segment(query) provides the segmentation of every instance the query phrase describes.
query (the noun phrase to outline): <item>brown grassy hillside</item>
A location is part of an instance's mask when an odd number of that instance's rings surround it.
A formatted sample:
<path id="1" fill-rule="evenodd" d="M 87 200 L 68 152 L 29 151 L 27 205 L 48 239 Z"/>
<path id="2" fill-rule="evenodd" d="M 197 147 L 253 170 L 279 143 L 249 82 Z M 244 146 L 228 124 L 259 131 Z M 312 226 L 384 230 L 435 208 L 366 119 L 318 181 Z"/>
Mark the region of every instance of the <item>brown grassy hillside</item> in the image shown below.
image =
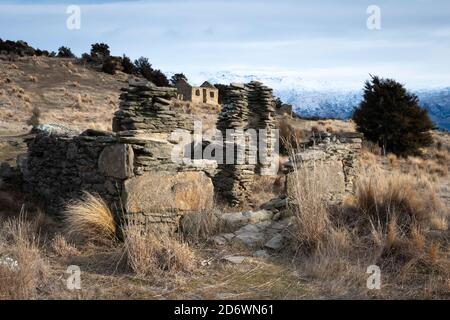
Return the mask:
<path id="1" fill-rule="evenodd" d="M 34 107 L 38 107 L 41 112 L 41 123 L 57 123 L 67 125 L 79 129 L 89 128 L 110 129 L 113 112 L 118 106 L 119 89 L 126 83 L 128 75 L 119 72 L 114 76 L 96 71 L 77 63 L 75 59 L 69 59 L 38 57 L 24 57 L 12 62 L 5 60 L 0 60 L 0 132 L 7 133 L 14 133 L 26 131 L 30 127 L 25 123 L 30 117 Z"/>

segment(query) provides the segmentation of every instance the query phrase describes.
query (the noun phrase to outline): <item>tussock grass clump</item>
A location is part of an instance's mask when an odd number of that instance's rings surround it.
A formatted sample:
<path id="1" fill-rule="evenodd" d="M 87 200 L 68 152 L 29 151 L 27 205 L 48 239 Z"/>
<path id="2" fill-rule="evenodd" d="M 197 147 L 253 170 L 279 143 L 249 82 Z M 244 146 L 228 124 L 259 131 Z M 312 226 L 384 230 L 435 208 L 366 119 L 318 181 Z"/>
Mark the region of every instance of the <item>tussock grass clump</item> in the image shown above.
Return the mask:
<path id="1" fill-rule="evenodd" d="M 219 233 L 222 228 L 221 221 L 217 216 L 215 210 L 206 210 L 198 212 L 188 213 L 183 216 L 180 222 L 180 228 L 182 232 L 183 238 L 190 243 L 198 243 L 201 241 L 209 239 L 213 235 Z"/>
<path id="2" fill-rule="evenodd" d="M 80 199 L 70 202 L 64 211 L 65 233 L 68 239 L 79 242 L 91 242 L 101 244 L 109 244 L 116 239 L 116 233 L 117 229 L 114 217 L 108 206 L 100 196 L 84 192 Z"/>
<path id="3" fill-rule="evenodd" d="M 187 244 L 179 241 L 167 233 L 157 233 L 136 222 L 128 222 L 124 227 L 123 233 L 124 235 L 126 256 L 128 264 L 137 275 L 141 277 L 155 277 L 163 275 L 166 272 L 170 273 L 179 271 L 184 272 L 189 272 L 193 270 L 195 265 L 195 257 L 193 252 Z"/>
<path id="4" fill-rule="evenodd" d="M 386 173 L 377 168 L 373 168 L 370 174 L 360 177 L 356 184 L 356 192 L 355 196 L 356 204 L 356 208 L 359 213 L 369 218 L 372 223 L 381 225 L 386 229 L 392 219 L 396 219 L 399 225 L 404 232 L 410 232 L 413 226 L 417 225 L 424 228 L 428 227 L 432 218 L 443 214 L 442 209 L 443 207 L 431 183 L 424 178 L 415 177 L 397 172 Z"/>
<path id="5" fill-rule="evenodd" d="M 39 240 L 32 222 L 28 221 L 27 222 L 22 214 L 19 218 L 9 219 L 1 225 L 0 232 L 0 299 L 34 299 L 38 297 L 38 287 L 44 283 L 48 272 L 48 267 L 41 254 L 38 244 Z"/>
<path id="6" fill-rule="evenodd" d="M 71 256 L 79 254 L 79 252 L 76 247 L 73 246 L 69 243 L 67 241 L 63 235 L 59 234 L 57 234 L 52 240 L 50 244 L 50 246 L 53 252 L 59 256 L 64 257 Z"/>

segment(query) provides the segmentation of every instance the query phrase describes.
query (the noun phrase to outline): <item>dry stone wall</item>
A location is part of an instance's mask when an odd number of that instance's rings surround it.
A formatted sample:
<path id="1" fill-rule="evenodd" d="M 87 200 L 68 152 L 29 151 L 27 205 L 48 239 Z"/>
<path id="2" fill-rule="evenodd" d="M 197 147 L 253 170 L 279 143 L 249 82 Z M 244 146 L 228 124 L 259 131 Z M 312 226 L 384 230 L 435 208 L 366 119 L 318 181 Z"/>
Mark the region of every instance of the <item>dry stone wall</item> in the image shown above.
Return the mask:
<path id="1" fill-rule="evenodd" d="M 186 166 L 182 163 L 174 163 L 171 158 L 171 151 L 179 142 L 171 139 L 171 133 L 178 128 L 192 132 L 192 124 L 189 119 L 174 111 L 171 99 L 176 96 L 176 90 L 172 88 L 162 88 L 145 81 L 140 82 L 132 81 L 128 88 L 123 89 L 119 110 L 115 113 L 112 133 L 89 130 L 79 135 L 69 132 L 53 132 L 44 130 L 28 141 L 28 155 L 21 160 L 21 169 L 25 182 L 25 188 L 43 199 L 50 211 L 59 212 L 69 200 L 78 198 L 83 191 L 97 193 L 108 202 L 118 217 L 137 220 L 146 223 L 156 224 L 160 227 L 175 227 L 179 218 L 186 212 L 206 210 L 211 208 L 214 195 L 212 180 L 203 170 L 201 166 Z"/>
<path id="2" fill-rule="evenodd" d="M 304 168 L 308 170 L 321 170 L 320 174 L 326 179 L 326 186 L 329 199 L 334 202 L 342 202 L 344 195 L 354 191 L 354 181 L 359 171 L 358 164 L 358 160 L 362 145 L 362 134 L 356 133 L 343 133 L 336 135 L 332 135 L 328 133 L 321 133 L 315 135 L 306 149 L 296 154 L 284 168 L 287 174 L 286 185 L 286 191 L 289 198 L 295 197 L 296 191 L 296 184 L 302 171 L 300 169 Z"/>
<path id="3" fill-rule="evenodd" d="M 18 162 L 23 176 L 25 190 L 39 196 L 50 212 L 59 212 L 68 201 L 78 198 L 83 191 L 98 193 L 116 209 L 120 207 L 117 195 L 121 192 L 121 181 L 131 176 L 132 157 L 129 156 L 129 148 L 125 145 L 119 144 L 116 137 L 112 135 L 96 135 L 91 131 L 87 131 L 80 135 L 64 134 L 54 134 L 46 132 L 38 133 L 34 138 L 26 140 L 28 147 L 28 155 L 20 157 Z M 110 159 L 118 157 L 114 162 Z"/>

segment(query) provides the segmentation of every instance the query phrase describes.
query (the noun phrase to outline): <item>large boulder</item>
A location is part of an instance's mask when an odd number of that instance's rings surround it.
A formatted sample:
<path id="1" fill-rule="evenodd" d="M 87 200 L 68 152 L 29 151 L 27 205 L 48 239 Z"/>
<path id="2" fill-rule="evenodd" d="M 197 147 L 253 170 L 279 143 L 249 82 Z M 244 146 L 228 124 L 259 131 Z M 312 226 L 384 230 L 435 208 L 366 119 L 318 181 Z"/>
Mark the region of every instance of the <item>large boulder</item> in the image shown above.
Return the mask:
<path id="1" fill-rule="evenodd" d="M 204 210 L 212 209 L 213 204 L 214 192 L 212 181 L 204 172 L 162 172 L 152 171 L 125 181 L 123 191 L 122 198 L 124 202 L 124 206 L 127 213 L 136 213 L 193 212 L 198 212 Z"/>

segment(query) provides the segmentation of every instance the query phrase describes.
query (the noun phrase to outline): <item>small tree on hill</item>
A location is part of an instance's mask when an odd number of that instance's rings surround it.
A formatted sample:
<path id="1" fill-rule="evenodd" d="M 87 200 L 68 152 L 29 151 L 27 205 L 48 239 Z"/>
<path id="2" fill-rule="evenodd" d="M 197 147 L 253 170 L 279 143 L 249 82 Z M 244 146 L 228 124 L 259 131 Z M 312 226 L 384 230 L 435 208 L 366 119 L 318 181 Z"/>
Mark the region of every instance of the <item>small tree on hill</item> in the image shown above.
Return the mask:
<path id="1" fill-rule="evenodd" d="M 175 85 L 178 81 L 183 80 L 187 82 L 188 80 L 186 76 L 182 73 L 178 73 L 174 74 L 171 78 L 170 81 L 172 85 Z"/>
<path id="2" fill-rule="evenodd" d="M 410 93 L 399 83 L 391 79 L 384 79 L 374 76 L 371 80 L 366 82 L 364 90 L 363 100 L 353 114 L 353 119 L 357 126 L 358 131 L 362 132 L 368 140 L 375 142 L 386 152 L 392 152 L 399 155 L 417 154 L 419 148 L 430 145 L 433 141 L 431 135 L 430 130 L 435 127 L 429 117 L 427 110 L 420 107 L 418 97 Z"/>
<path id="3" fill-rule="evenodd" d="M 135 65 L 137 73 L 141 75 L 145 78 L 153 83 L 157 86 L 169 86 L 169 82 L 166 76 L 159 70 L 157 70 L 153 69 L 147 58 L 143 57 L 142 57 L 135 61 Z"/>
<path id="4" fill-rule="evenodd" d="M 58 49 L 58 53 L 57 56 L 61 58 L 74 58 L 75 56 L 72 52 L 70 48 L 63 46 L 62 46 Z"/>
<path id="5" fill-rule="evenodd" d="M 107 44 L 103 43 L 96 43 L 91 45 L 91 57 L 94 59 L 100 60 L 104 60 L 108 58 L 110 56 L 110 52 L 109 47 Z"/>
<path id="6" fill-rule="evenodd" d="M 122 60 L 122 64 L 123 72 L 128 74 L 132 74 L 135 73 L 136 70 L 135 67 L 130 58 L 125 55 L 123 55 Z"/>
<path id="7" fill-rule="evenodd" d="M 106 58 L 104 62 L 103 61 L 102 70 L 104 72 L 113 75 L 116 73 L 116 68 L 117 66 L 113 59 L 111 57 L 107 57 L 109 58 Z"/>

